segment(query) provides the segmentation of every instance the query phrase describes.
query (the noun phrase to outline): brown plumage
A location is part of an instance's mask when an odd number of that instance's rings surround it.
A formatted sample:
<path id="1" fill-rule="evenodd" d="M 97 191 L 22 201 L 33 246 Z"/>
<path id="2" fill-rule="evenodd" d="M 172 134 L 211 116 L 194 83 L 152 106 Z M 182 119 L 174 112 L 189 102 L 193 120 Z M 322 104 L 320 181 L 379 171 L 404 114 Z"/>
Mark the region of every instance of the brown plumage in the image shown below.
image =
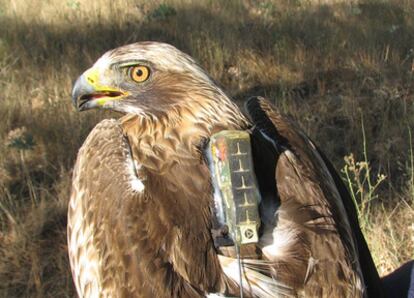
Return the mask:
<path id="1" fill-rule="evenodd" d="M 93 129 L 79 152 L 74 172 L 68 219 L 68 233 L 69 253 L 74 280 L 79 295 L 85 297 L 203 297 L 209 294 L 239 295 L 237 266 L 232 249 L 215 249 L 211 232 L 213 192 L 209 172 L 203 156 L 204 145 L 211 135 L 224 129 L 247 129 L 251 132 L 255 169 L 263 199 L 260 207 L 262 226 L 259 244 L 246 250 L 244 264 L 244 294 L 249 297 L 303 296 L 308 297 L 360 297 L 365 295 L 366 273 L 361 271 L 361 263 L 373 262 L 366 258 L 361 260 L 358 250 L 365 242 L 354 229 L 358 229 L 355 211 L 350 200 L 338 191 L 338 178 L 333 176 L 331 166 L 307 137 L 265 100 L 257 98 L 249 100 L 247 109 L 251 122 L 240 111 L 191 58 L 169 45 L 157 43 L 137 43 L 109 51 L 78 79 L 73 92 L 74 102 L 80 110 L 98 107 L 112 109 L 126 114 L 118 120 L 104 120 Z"/>

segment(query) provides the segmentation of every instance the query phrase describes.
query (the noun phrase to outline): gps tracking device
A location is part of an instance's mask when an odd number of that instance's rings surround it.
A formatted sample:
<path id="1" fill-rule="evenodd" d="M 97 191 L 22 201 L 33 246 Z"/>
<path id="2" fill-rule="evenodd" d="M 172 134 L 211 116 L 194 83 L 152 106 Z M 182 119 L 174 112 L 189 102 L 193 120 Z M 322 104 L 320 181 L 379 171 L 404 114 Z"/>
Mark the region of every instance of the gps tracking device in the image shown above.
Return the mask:
<path id="1" fill-rule="evenodd" d="M 260 226 L 260 218 L 258 210 L 258 205 L 261 199 L 254 171 L 251 149 L 250 136 L 248 132 L 232 130 L 225 130 L 213 135 L 210 140 L 207 151 L 207 156 L 211 173 L 214 190 L 214 210 L 216 221 L 220 228 L 228 231 L 228 237 L 230 241 L 219 241 L 215 246 L 242 245 L 258 242 L 258 230 Z"/>

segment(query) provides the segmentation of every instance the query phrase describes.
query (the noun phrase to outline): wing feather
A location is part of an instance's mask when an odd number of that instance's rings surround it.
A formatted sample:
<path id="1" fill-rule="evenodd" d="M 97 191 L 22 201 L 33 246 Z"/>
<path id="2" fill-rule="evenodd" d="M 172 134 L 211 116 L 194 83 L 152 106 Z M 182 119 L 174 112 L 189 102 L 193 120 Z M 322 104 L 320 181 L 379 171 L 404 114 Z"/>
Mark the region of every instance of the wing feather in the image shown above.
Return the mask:
<path id="1" fill-rule="evenodd" d="M 344 203 L 333 178 L 330 172 L 315 146 L 295 124 L 281 114 L 265 100 L 261 98 L 252 98 L 245 105 L 255 127 L 252 132 L 254 160 L 261 192 L 265 193 L 264 202 L 267 206 L 273 206 L 274 214 L 274 221 L 269 220 L 265 223 L 264 232 L 260 244 L 267 259 L 273 261 L 273 277 L 286 285 L 290 285 L 306 296 L 364 296 L 364 283 L 359 263 L 356 239 L 350 224 Z M 269 177 L 274 177 L 272 188 Z M 269 172 L 274 169 L 273 175 Z"/>
<path id="2" fill-rule="evenodd" d="M 88 297 L 111 296 L 111 291 L 121 285 L 126 287 L 120 290 L 124 293 L 132 293 L 137 290 L 137 282 L 136 277 L 140 274 L 137 264 L 137 257 L 139 253 L 128 237 L 132 231 L 136 233 L 137 227 L 126 226 L 118 220 L 129 216 L 128 208 L 135 202 L 143 200 L 145 178 L 139 176 L 135 165 L 132 160 L 128 144 L 123 136 L 121 128 L 116 120 L 104 120 L 95 127 L 89 135 L 79 152 L 73 175 L 73 182 L 68 214 L 68 233 L 69 255 L 75 283 L 79 295 Z"/>

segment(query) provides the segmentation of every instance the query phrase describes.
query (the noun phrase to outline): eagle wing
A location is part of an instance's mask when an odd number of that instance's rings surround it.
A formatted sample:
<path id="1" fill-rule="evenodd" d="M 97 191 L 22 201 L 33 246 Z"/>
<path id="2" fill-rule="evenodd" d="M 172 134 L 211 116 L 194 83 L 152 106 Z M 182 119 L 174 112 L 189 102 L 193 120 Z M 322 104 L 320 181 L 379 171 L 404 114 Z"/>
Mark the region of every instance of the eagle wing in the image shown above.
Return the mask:
<path id="1" fill-rule="evenodd" d="M 128 141 L 124 135 L 120 122 L 114 119 L 101 121 L 91 132 L 79 151 L 73 175 L 73 181 L 68 213 L 68 245 L 72 274 L 78 293 L 82 297 L 145 297 L 169 297 L 174 293 L 181 293 L 181 297 L 197 297 L 201 294 L 171 268 L 170 264 L 161 251 L 155 251 L 150 237 L 157 224 L 156 219 L 152 221 L 147 220 L 146 216 L 157 218 L 155 213 L 144 209 L 151 198 L 151 192 L 146 191 L 146 178 L 132 157 Z"/>
<path id="2" fill-rule="evenodd" d="M 331 296 L 336 297 L 349 296 L 356 297 L 364 295 L 364 283 L 359 263 L 356 239 L 351 227 L 345 205 L 353 202 L 344 202 L 327 165 L 310 139 L 288 119 L 282 115 L 263 98 L 252 98 L 247 102 L 246 107 L 254 126 L 252 133 L 252 144 L 255 169 L 262 197 L 260 209 L 262 220 L 262 234 L 259 244 L 264 258 L 269 265 L 268 270 L 274 279 L 291 291 L 292 296 L 300 295 L 324 297 Z"/>
<path id="3" fill-rule="evenodd" d="M 139 284 L 134 279 L 137 275 L 130 272 L 140 272 L 135 260 L 139 253 L 135 249 L 133 242 L 136 227 L 128 226 L 118 220 L 133 216 L 129 209 L 137 202 L 145 198 L 144 185 L 137 175 L 136 168 L 131 158 L 129 147 L 116 120 L 104 120 L 93 129 L 79 151 L 73 175 L 73 181 L 68 213 L 68 244 L 70 261 L 75 284 L 79 295 L 86 297 L 111 296 L 106 290 L 120 286 L 126 287 L 121 290 L 125 293 L 132 293 Z"/>

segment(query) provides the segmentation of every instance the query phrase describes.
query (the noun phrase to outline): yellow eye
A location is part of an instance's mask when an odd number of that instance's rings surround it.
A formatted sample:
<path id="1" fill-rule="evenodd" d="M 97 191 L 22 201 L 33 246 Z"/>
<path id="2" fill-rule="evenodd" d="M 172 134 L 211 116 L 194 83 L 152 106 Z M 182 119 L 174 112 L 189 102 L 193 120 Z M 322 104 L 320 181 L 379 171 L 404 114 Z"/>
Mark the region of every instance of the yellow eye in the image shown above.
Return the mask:
<path id="1" fill-rule="evenodd" d="M 129 69 L 129 75 L 133 81 L 140 83 L 146 81 L 149 77 L 150 73 L 150 69 L 148 67 L 141 65 L 136 65 L 138 66 L 134 66 Z"/>

